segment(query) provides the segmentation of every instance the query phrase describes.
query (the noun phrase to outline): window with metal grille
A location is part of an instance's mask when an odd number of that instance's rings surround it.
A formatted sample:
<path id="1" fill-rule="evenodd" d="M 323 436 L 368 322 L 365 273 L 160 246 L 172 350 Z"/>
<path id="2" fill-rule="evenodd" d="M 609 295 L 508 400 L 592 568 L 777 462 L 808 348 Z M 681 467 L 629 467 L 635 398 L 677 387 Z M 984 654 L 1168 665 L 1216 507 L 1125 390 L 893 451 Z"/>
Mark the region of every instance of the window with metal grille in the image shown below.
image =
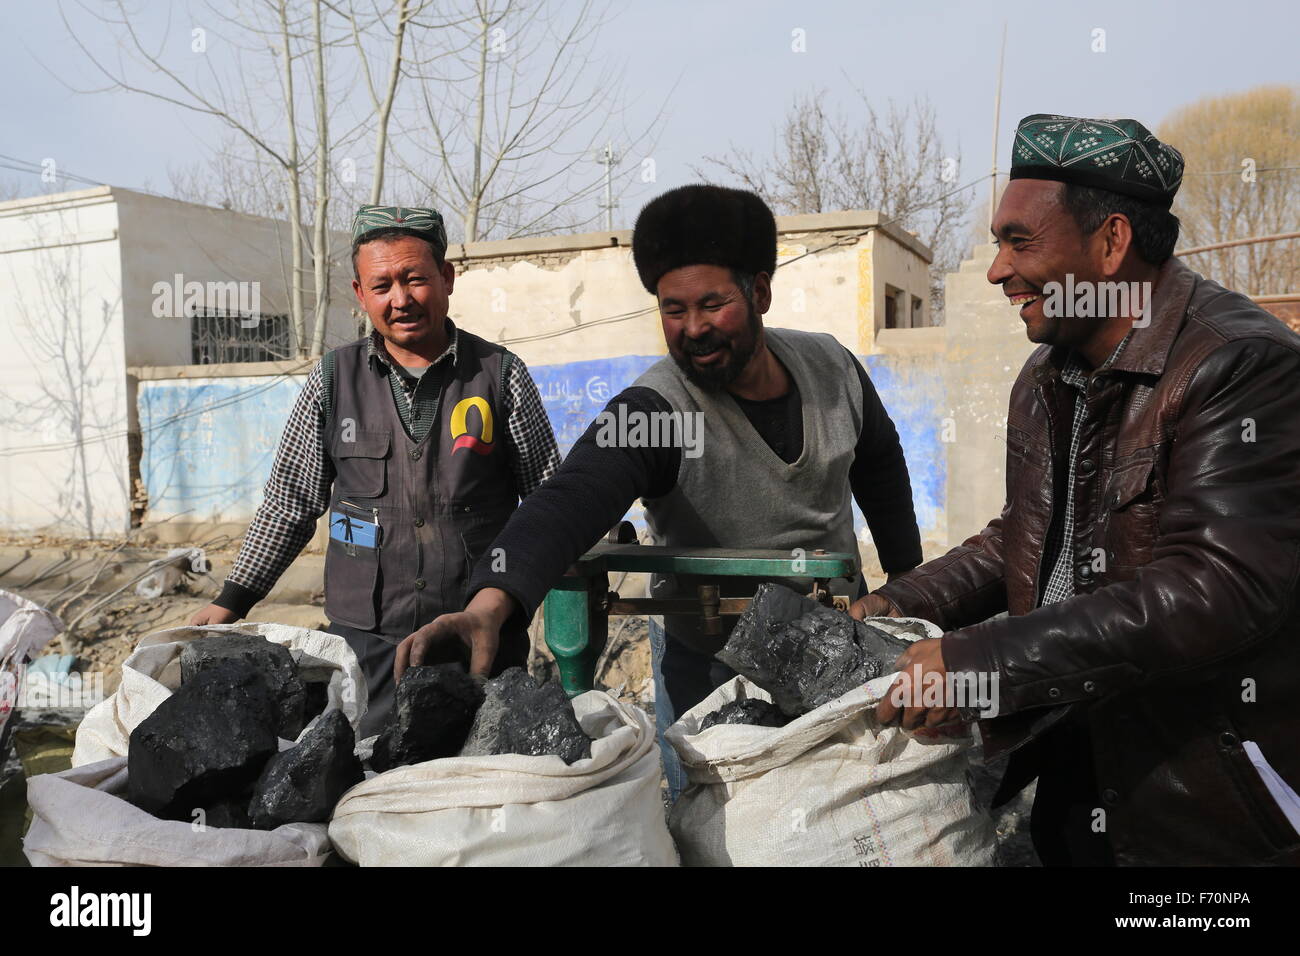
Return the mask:
<path id="1" fill-rule="evenodd" d="M 291 326 L 287 314 L 276 315 L 239 313 L 205 308 L 191 311 L 192 364 L 209 364 L 287 360 L 293 357 Z"/>

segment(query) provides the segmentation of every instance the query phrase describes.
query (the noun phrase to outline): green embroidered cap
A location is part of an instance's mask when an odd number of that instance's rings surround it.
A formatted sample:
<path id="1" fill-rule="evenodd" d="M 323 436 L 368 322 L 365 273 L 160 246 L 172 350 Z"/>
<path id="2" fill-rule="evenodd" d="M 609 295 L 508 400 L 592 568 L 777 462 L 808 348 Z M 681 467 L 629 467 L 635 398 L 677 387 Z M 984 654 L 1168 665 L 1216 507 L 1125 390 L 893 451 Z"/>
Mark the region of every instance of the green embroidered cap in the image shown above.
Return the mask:
<path id="1" fill-rule="evenodd" d="M 1111 191 L 1147 201 L 1164 209 L 1169 209 L 1183 177 L 1184 159 L 1177 149 L 1161 142 L 1141 123 L 1133 119 L 1103 120 L 1034 113 L 1021 120 L 1015 134 L 1010 179 L 1031 178 L 1052 180 Z"/>
<path id="2" fill-rule="evenodd" d="M 396 229 L 406 230 L 432 241 L 438 249 L 440 258 L 446 254 L 447 238 L 442 216 L 433 208 L 392 206 L 364 205 L 359 208 L 353 222 L 352 239 L 354 244 L 367 233 L 379 230 Z"/>

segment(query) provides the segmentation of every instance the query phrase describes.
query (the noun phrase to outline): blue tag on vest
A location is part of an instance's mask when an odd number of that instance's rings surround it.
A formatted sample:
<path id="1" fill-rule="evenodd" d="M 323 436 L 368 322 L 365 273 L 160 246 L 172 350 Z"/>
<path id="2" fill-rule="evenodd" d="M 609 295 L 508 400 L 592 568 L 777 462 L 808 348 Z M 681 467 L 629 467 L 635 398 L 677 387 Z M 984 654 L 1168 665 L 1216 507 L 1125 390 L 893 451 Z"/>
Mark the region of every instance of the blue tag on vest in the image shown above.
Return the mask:
<path id="1" fill-rule="evenodd" d="M 350 546 L 349 551 L 357 547 L 376 548 L 378 532 L 378 523 L 336 511 L 331 511 L 330 538 Z"/>

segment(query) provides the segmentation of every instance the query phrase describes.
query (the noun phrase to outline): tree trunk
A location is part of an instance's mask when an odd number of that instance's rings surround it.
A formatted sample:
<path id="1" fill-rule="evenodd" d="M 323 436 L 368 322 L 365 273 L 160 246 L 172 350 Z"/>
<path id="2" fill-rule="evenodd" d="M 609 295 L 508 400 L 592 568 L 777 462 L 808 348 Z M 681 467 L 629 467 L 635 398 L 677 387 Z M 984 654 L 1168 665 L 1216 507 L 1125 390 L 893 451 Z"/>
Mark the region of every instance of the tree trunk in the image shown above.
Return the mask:
<path id="1" fill-rule="evenodd" d="M 330 296 L 329 234 L 328 225 L 329 187 L 329 146 L 326 104 L 326 83 L 321 26 L 321 0 L 315 0 L 313 5 L 314 51 L 316 74 L 316 87 L 315 91 L 317 148 L 313 248 L 315 308 L 311 357 L 322 355 Z"/>

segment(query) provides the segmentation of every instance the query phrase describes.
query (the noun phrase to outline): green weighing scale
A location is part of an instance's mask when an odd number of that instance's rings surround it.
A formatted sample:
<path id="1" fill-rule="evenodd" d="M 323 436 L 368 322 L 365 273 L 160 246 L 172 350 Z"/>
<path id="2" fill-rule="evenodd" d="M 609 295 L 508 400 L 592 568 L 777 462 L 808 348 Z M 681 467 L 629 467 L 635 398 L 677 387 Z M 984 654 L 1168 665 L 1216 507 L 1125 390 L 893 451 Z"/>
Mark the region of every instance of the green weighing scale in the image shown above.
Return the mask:
<path id="1" fill-rule="evenodd" d="M 704 634 L 723 635 L 725 618 L 740 616 L 748 607 L 752 598 L 721 596 L 719 584 L 699 583 L 695 597 L 654 598 L 624 598 L 609 589 L 610 572 L 688 575 L 697 578 L 811 578 L 815 582 L 810 596 L 825 604 L 847 610 L 847 599 L 830 594 L 828 582 L 836 578 L 854 579 L 859 570 L 857 555 L 812 550 L 802 559 L 798 574 L 792 573 L 792 557 L 790 551 L 712 548 L 671 548 L 638 544 L 632 524 L 624 522 L 574 564 L 557 587 L 549 592 L 544 603 L 545 641 L 556 660 L 562 685 L 570 698 L 593 688 L 596 664 L 608 640 L 609 615 L 699 615 Z"/>

